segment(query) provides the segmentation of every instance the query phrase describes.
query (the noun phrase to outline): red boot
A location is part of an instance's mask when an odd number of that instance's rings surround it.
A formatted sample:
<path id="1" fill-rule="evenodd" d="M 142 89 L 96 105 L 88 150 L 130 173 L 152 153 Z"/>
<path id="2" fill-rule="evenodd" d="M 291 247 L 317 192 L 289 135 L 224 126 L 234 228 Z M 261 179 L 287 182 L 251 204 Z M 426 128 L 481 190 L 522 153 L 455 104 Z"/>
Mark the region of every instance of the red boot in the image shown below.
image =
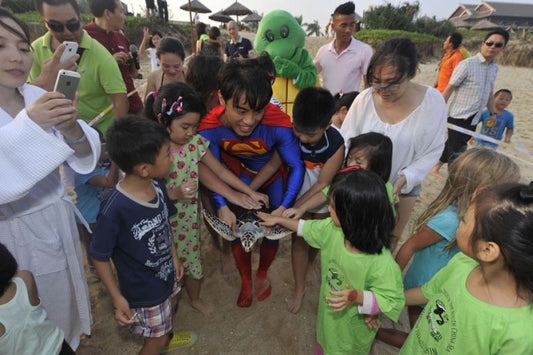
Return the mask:
<path id="1" fill-rule="evenodd" d="M 232 250 L 236 263 L 238 269 L 242 280 L 241 290 L 236 304 L 240 307 L 247 307 L 251 306 L 253 297 L 252 292 L 252 284 L 251 257 L 251 252 L 246 253 L 240 242 L 236 241 L 231 244 Z"/>
<path id="2" fill-rule="evenodd" d="M 275 257 L 280 243 L 273 244 L 269 244 L 263 241 L 260 247 L 260 257 L 259 266 L 256 274 L 256 278 L 255 293 L 258 300 L 262 301 L 268 298 L 271 294 L 272 288 L 268 279 L 267 278 L 267 272 Z"/>

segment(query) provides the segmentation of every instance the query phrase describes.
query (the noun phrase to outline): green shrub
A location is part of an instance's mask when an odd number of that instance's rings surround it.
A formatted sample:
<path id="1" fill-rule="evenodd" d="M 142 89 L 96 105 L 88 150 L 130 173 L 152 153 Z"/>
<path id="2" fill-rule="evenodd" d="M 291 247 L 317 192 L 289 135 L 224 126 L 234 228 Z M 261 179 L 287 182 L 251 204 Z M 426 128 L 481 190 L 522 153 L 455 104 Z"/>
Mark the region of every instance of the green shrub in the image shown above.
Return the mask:
<path id="1" fill-rule="evenodd" d="M 405 2 L 395 7 L 390 3 L 372 8 L 366 12 L 363 21 L 366 29 L 370 29 L 374 30 L 378 29 L 399 30 L 409 31 L 432 35 L 441 38 L 445 37 L 456 29 L 451 22 L 446 20 L 438 21 L 434 18 L 421 18 L 414 20 L 415 15 L 419 12 L 419 2 L 412 4 Z"/>
<path id="2" fill-rule="evenodd" d="M 434 18 L 427 18 L 417 19 L 413 24 L 413 30 L 420 33 L 424 33 L 433 35 L 440 38 L 444 38 L 451 33 L 455 31 L 455 26 L 451 22 L 446 20 L 438 21 Z"/>
<path id="3" fill-rule="evenodd" d="M 23 13 L 30 12 L 35 10 L 34 4 L 34 0 L 2 0 L 2 6 L 11 9 L 15 13 Z M 86 0 L 77 0 L 80 10 L 83 14 L 89 12 L 89 8 Z"/>
<path id="4" fill-rule="evenodd" d="M 395 30 L 387 30 L 381 29 L 379 30 L 363 30 L 356 33 L 355 38 L 370 45 L 375 49 L 379 47 L 384 42 L 389 39 L 397 37 L 406 37 L 412 40 L 415 44 L 417 48 L 417 53 L 421 61 L 431 60 L 440 54 L 439 50 L 441 41 L 436 37 L 432 35 L 414 32 Z"/>
<path id="5" fill-rule="evenodd" d="M 440 42 L 439 38 L 432 35 L 414 32 L 405 31 L 399 30 L 390 30 L 381 29 L 377 30 L 364 30 L 360 31 L 355 34 L 355 38 L 359 40 L 369 44 L 374 47 L 391 38 L 398 37 L 405 37 L 410 38 L 413 42 L 417 43 L 430 42 Z"/>
<path id="6" fill-rule="evenodd" d="M 30 12 L 18 13 L 17 12 L 16 16 L 23 21 L 28 23 L 35 22 L 42 22 L 42 19 L 39 14 L 35 11 L 28 11 Z M 85 24 L 86 23 L 91 21 L 93 17 L 91 14 L 85 13 L 81 13 L 82 20 Z"/>
<path id="7" fill-rule="evenodd" d="M 25 12 L 32 11 L 35 9 L 33 2 L 33 0 L 5 0 L 2 2 L 2 6 L 12 10 L 15 13 L 21 13 Z"/>
<path id="8" fill-rule="evenodd" d="M 381 6 L 373 7 L 364 14 L 364 20 L 363 20 L 366 29 L 379 29 L 402 30 L 410 31 L 413 26 L 412 21 L 419 9 L 419 3 L 411 4 L 406 2 L 401 5 L 395 7 L 389 3 Z"/>

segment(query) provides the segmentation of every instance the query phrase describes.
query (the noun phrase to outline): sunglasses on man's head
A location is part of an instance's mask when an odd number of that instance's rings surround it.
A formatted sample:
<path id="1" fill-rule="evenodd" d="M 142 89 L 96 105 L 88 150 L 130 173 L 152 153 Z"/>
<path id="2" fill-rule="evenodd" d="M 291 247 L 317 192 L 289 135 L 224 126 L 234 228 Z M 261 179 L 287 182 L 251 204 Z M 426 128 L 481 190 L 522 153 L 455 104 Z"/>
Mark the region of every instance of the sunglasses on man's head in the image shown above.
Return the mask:
<path id="1" fill-rule="evenodd" d="M 65 26 L 70 32 L 74 32 L 79 30 L 81 26 L 81 25 L 80 21 L 67 23 L 67 24 L 45 21 L 51 31 L 60 33 L 65 31 Z"/>
<path id="2" fill-rule="evenodd" d="M 502 48 L 504 45 L 504 43 L 500 42 L 484 42 L 488 47 L 492 47 L 493 46 L 497 48 Z"/>

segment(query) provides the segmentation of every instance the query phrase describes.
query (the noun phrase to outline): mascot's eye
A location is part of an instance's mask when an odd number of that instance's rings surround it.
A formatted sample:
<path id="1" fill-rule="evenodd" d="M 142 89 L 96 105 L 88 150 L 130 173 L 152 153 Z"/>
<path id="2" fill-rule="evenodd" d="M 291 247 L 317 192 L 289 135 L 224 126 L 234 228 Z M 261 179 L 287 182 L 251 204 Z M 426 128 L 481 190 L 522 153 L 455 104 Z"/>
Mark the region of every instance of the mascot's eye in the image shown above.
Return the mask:
<path id="1" fill-rule="evenodd" d="M 269 42 L 273 42 L 275 39 L 274 32 L 273 34 L 272 30 L 268 30 L 265 32 L 265 36 L 266 38 Z"/>
<path id="2" fill-rule="evenodd" d="M 280 30 L 280 36 L 283 38 L 287 38 L 289 35 L 289 27 L 285 25 L 283 25 Z"/>

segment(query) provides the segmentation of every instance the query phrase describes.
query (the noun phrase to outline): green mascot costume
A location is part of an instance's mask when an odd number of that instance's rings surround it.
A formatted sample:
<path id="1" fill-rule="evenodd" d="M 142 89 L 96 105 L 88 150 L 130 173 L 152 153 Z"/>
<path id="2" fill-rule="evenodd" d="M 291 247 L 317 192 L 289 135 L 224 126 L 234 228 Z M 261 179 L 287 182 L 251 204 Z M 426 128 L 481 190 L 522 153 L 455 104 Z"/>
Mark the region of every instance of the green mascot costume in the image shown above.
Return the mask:
<path id="1" fill-rule="evenodd" d="M 273 85 L 273 96 L 279 100 L 282 104 L 286 113 L 292 118 L 292 108 L 294 100 L 300 89 L 311 86 L 317 85 L 317 73 L 316 68 L 308 52 L 304 48 L 306 35 L 304 31 L 293 16 L 288 12 L 281 10 L 275 10 L 264 16 L 259 25 L 254 44 L 255 49 L 257 53 L 267 52 L 272 59 L 276 70 L 276 79 Z"/>

